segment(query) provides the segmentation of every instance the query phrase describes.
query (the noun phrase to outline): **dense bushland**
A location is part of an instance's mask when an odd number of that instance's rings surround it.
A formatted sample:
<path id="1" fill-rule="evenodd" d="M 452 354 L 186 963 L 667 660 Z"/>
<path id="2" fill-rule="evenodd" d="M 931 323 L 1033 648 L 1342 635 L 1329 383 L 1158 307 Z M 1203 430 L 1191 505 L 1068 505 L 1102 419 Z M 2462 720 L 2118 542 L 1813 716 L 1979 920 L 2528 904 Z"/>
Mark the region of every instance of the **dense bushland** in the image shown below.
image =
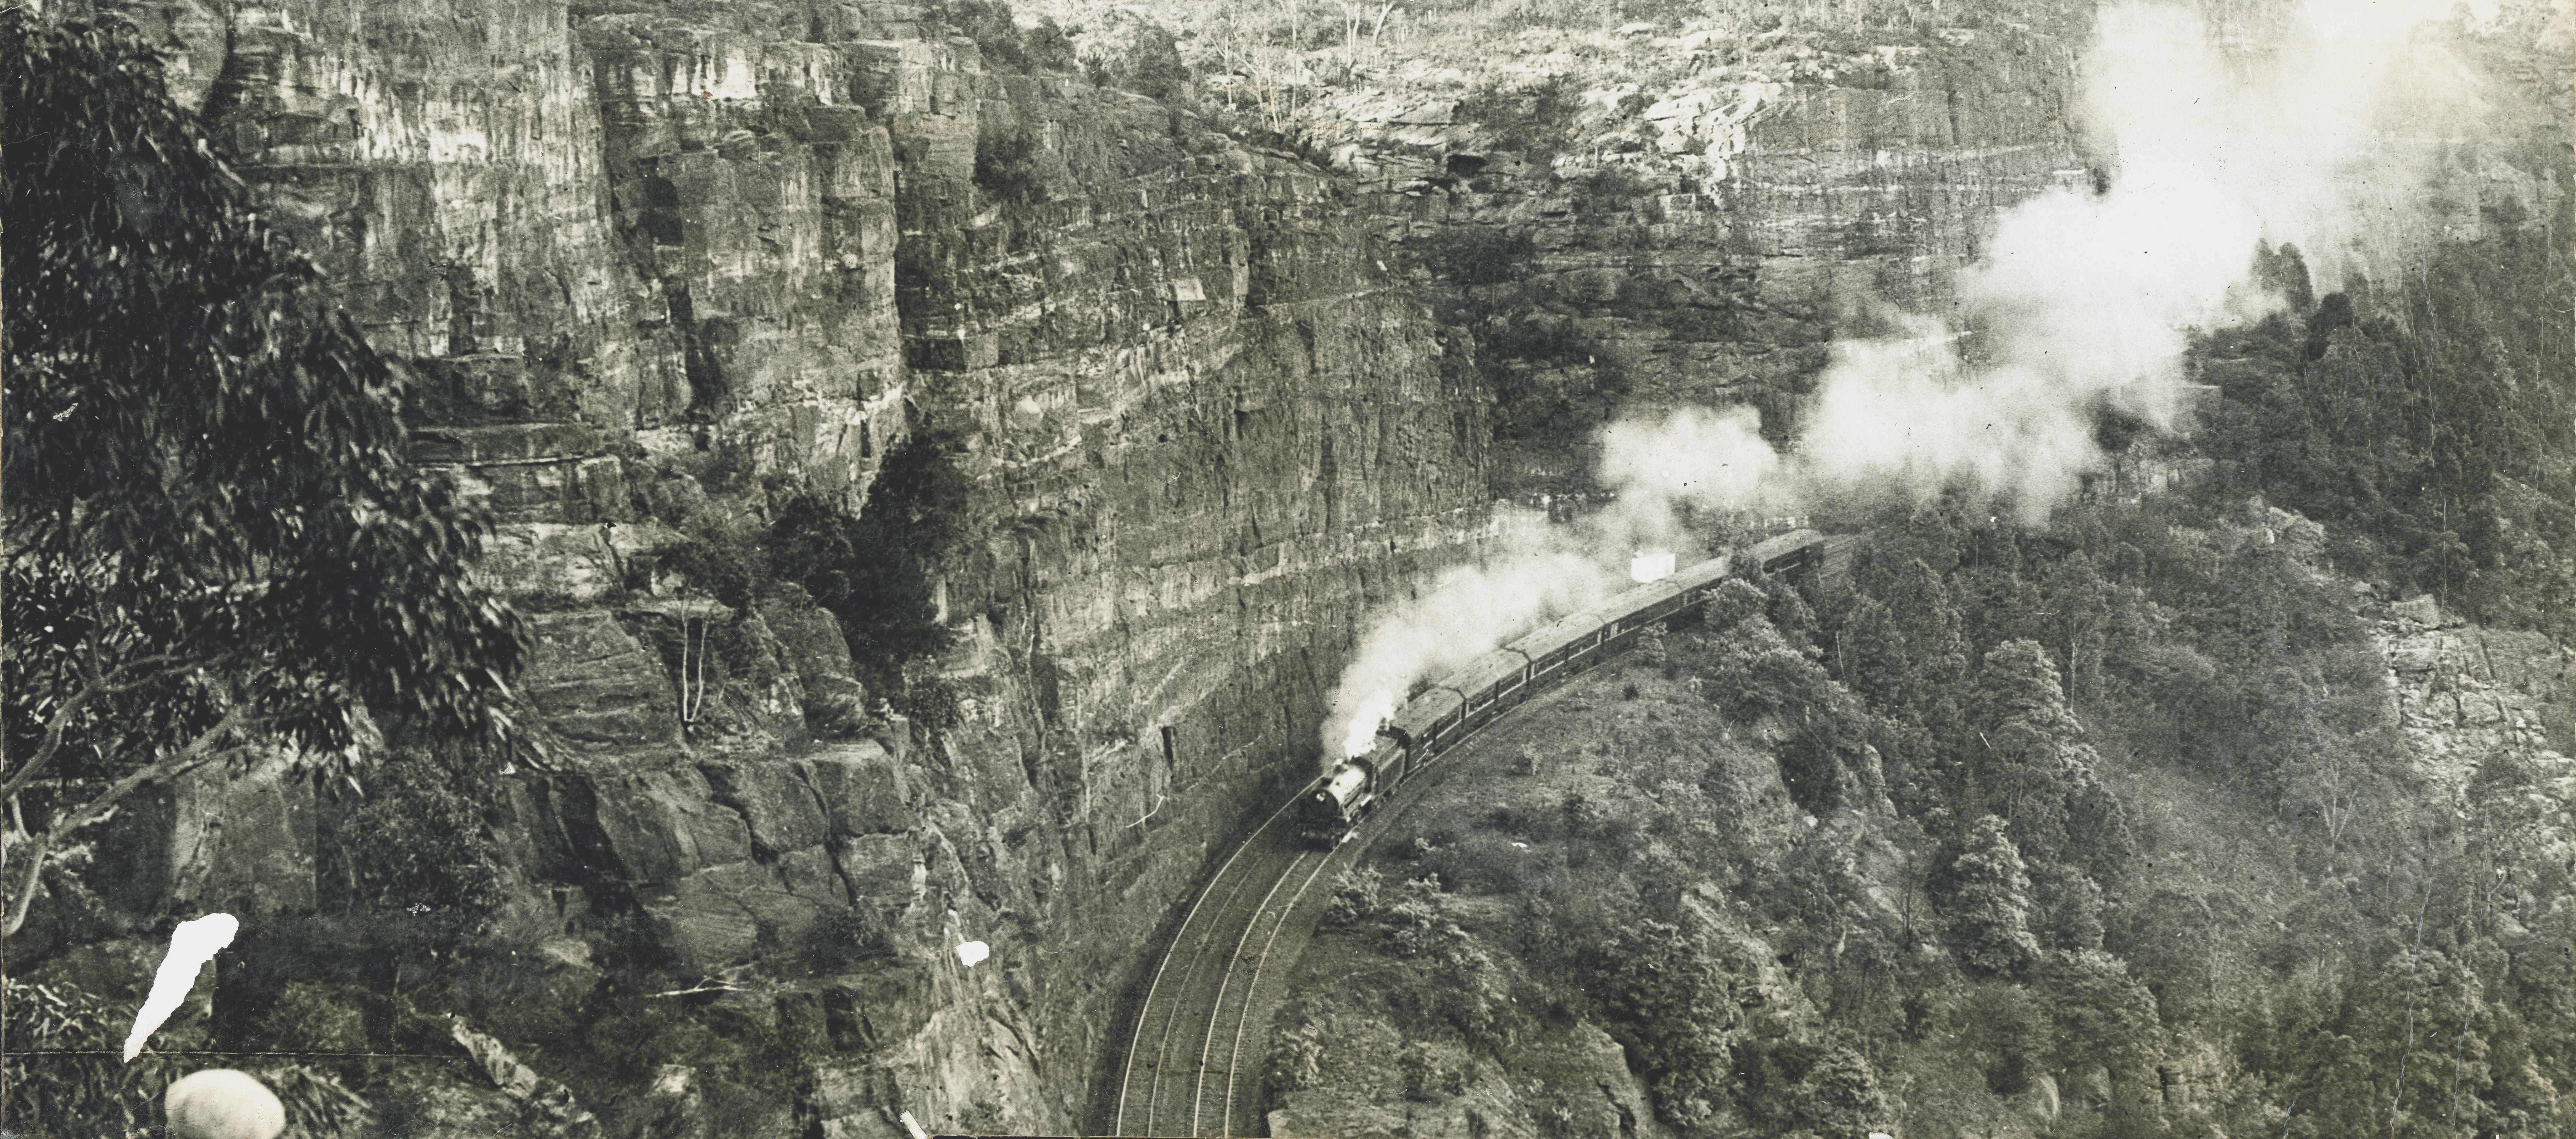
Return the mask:
<path id="1" fill-rule="evenodd" d="M 158 50 L 128 23 L 56 22 L 22 9 L 0 14 L 0 193 L 7 218 L 0 278 L 7 280 L 5 490 L 5 767 L 0 767 L 6 915 L 0 929 L 18 961 L 54 956 L 49 982 L 0 979 L 8 1057 L 0 1075 L 0 1118 L 26 1135 L 139 1133 L 155 1124 L 151 1098 L 183 1065 L 157 1056 L 126 1065 L 87 1052 L 117 1044 L 147 971 L 88 941 L 144 932 L 98 905 L 138 853 L 102 839 L 104 824 L 192 773 L 271 761 L 393 791 L 370 806 L 382 840 L 436 839 L 339 852 L 353 890 L 451 907 L 481 905 L 491 888 L 477 810 L 410 742 L 437 738 L 450 754 L 488 759 L 513 747 L 509 683 L 522 649 L 518 618 L 469 573 L 489 529 L 483 511 L 406 458 L 401 382 L 333 301 L 317 270 L 264 223 L 196 118 L 170 99 Z M 273 1063 L 262 1073 L 286 1098 L 300 1135 L 339 1134 L 363 1104 L 331 1072 Z M 181 1020 L 159 1042 L 170 1049 L 210 1043 L 207 1023 Z"/>
<path id="2" fill-rule="evenodd" d="M 2576 1103 L 2576 982 L 2565 956 L 2576 906 L 2566 855 L 2566 764 L 2528 734 L 2449 773 L 2426 769 L 2402 734 L 2364 594 L 2328 571 L 2321 531 L 2295 517 L 2154 496 L 2139 506 L 2073 509 L 2036 528 L 1939 505 L 1884 519 L 1847 579 L 1798 589 L 1730 584 L 1702 630 L 1667 635 L 1591 688 L 1625 696 L 1591 722 L 1558 715 L 1555 753 L 1504 765 L 1472 799 L 1408 817 L 1377 866 L 1344 880 L 1325 929 L 1358 934 L 1407 1040 L 1449 1041 L 1490 1063 L 1569 1018 L 1591 1020 L 1621 1040 L 1667 1121 L 1696 1133 L 1837 1134 L 1872 1128 L 1944 1132 L 2056 1102 L 2049 1134 L 2559 1135 Z M 1273 1091 L 1321 1086 L 1326 1076 L 1287 1062 Z M 1746 781 L 1747 761 L 1771 763 L 1786 803 Z"/>
<path id="3" fill-rule="evenodd" d="M 2510 201 L 2487 208 L 2498 234 L 2474 243 L 2447 244 L 2391 282 L 2317 297 L 2296 248 L 2267 251 L 2263 269 L 2289 307 L 2254 326 L 2212 334 L 2200 348 L 2204 376 L 2224 393 L 2197 440 L 2216 465 L 2197 489 L 2213 503 L 2259 494 L 2326 525 L 2337 569 L 2407 592 L 2431 591 L 2446 604 L 2487 624 L 2544 629 L 2564 643 L 2576 635 L 2576 391 L 2576 347 L 2567 334 L 2567 315 L 2576 309 L 2576 271 L 2555 244 L 2572 223 L 2563 194 L 2548 226 L 2531 226 Z"/>

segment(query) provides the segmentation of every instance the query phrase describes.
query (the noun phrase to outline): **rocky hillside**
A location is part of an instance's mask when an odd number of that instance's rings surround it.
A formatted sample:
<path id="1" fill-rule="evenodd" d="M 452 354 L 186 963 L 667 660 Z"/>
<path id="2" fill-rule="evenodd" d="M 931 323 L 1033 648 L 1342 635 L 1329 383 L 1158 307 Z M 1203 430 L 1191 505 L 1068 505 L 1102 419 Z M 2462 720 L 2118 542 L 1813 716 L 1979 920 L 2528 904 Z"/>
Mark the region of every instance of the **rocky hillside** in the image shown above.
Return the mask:
<path id="1" fill-rule="evenodd" d="M 1995 213 L 2054 185 L 2085 184 L 2098 164 L 2068 117 L 2077 49 L 2088 32 L 2092 4 L 1965 4 L 1899 12 L 1889 5 L 1628 4 L 1614 9 L 1539 3 L 1499 7 L 1386 5 L 1353 15 L 1217 7 L 1170 17 L 1203 97 L 1263 117 L 1361 186 L 1371 222 L 1402 255 L 1396 265 L 1441 314 L 1477 336 L 1479 367 L 1504 400 L 1497 426 L 1497 487 L 1510 495 L 1590 491 L 1590 430 L 1618 415 L 1751 403 L 1764 409 L 1767 428 L 1784 437 L 1799 395 L 1811 389 L 1831 337 L 1878 332 L 1892 310 L 1938 311 Z M 1060 18 L 1098 22 L 1111 6 L 1058 2 Z"/>
<path id="2" fill-rule="evenodd" d="M 214 1030 L 291 1048 L 323 1007 L 363 1007 L 374 1048 L 447 1047 L 446 1015 L 625 1133 L 672 1111 L 722 1134 L 900 1135 L 904 1111 L 936 1128 L 1070 1128 L 1145 942 L 1245 812 L 1301 772 L 1355 613 L 1476 550 L 1484 532 L 1487 405 L 1466 341 L 1447 336 L 1376 264 L 1347 182 L 1185 110 L 1047 70 L 1005 37 L 998 62 L 961 31 L 977 17 L 896 6 L 503 3 L 120 8 L 169 43 L 178 95 L 204 115 L 240 173 L 341 287 L 347 308 L 407 375 L 417 454 L 485 496 L 502 523 L 486 569 L 534 619 L 538 645 L 521 688 L 546 754 L 512 759 L 450 821 L 490 839 L 485 913 L 437 896 L 390 897 L 350 859 L 396 822 L 349 789 L 269 779 L 188 787 L 118 842 L 135 870 L 105 896 L 48 903 L 10 953 L 99 983 L 64 949 L 203 909 L 244 917 Z M 734 597 L 725 573 L 799 492 L 857 510 L 885 457 L 918 435 L 968 481 L 930 597 L 955 646 L 905 686 L 791 584 Z M 465 1071 L 436 1066 L 361 1080 L 395 1133 L 442 1133 L 528 1109 Z M 429 976 L 363 959 L 407 922 L 436 924 Z M 971 940 L 992 953 L 971 968 L 952 950 Z"/>
<path id="3" fill-rule="evenodd" d="M 2334 622 L 2247 666 L 2301 670 L 2347 654 L 2321 688 L 2275 675 L 2258 682 L 2278 715 L 2307 720 L 2270 747 L 2322 749 L 2221 768 L 2151 724 L 2185 639 L 2211 689 L 2233 686 L 2238 660 L 2186 632 L 2200 621 L 2188 596 L 2150 588 L 2162 625 L 2124 628 L 2105 677 L 2076 676 L 2056 776 L 2019 773 L 2005 754 L 2033 718 L 1965 708 L 1995 749 L 1943 772 L 1912 767 L 1901 729 L 1884 722 L 1817 778 L 1816 723 L 1893 713 L 1906 699 L 1876 687 L 1826 586 L 1812 633 L 1781 600 L 1726 627 L 1682 631 L 1541 701 L 1464 750 L 1342 886 L 1282 1012 L 1268 1072 L 1272 1134 L 2050 1136 L 2178 1133 L 2332 1135 L 2393 1122 L 2403 1134 L 2561 1134 L 2567 1122 L 2570 895 L 2565 840 L 2576 806 L 2576 763 L 2567 759 L 2571 654 L 2542 635 L 2467 627 L 2425 598 L 2387 605 L 2322 571 L 2320 529 L 2276 511 L 2267 525 L 2183 537 L 2245 565 L 2271 558 L 2309 593 L 2286 607 Z M 2108 824 L 2052 836 L 2048 779 L 2098 780 Z M 2016 605 L 2068 605 L 2065 588 L 1952 594 L 1972 630 Z M 1989 699 L 2020 641 L 1987 648 L 1979 679 L 1909 678 L 1962 700 Z M 1956 817 L 1980 784 L 2012 811 L 1982 840 Z M 2039 706 L 2069 701 L 2047 676 Z M 2028 560 L 2023 581 L 2058 576 Z"/>
<path id="4" fill-rule="evenodd" d="M 318 784 L 279 765 L 189 781 L 125 817 L 7 944 L 13 980 L 74 994 L 58 1024 L 102 1033 L 173 920 L 221 909 L 243 934 L 163 1046 L 313 1055 L 272 1075 L 317 1104 L 347 1087 L 374 1105 L 351 1133 L 885 1137 L 929 1130 L 1059 1132 L 1083 1126 L 1146 950 L 1246 820 L 1314 770 L 1317 724 L 1365 614 L 1487 551 L 1497 499 L 1590 492 L 1591 430 L 1621 412 L 1751 402 L 1783 436 L 1837 335 L 1882 332 L 1889 306 L 1937 312 L 1996 211 L 2098 165 L 2065 109 L 2089 3 L 1574 5 L 1166 10 L 990 4 L 295 0 L 261 6 L 80 0 L 54 16 L 122 15 L 168 46 L 172 88 L 402 376 L 415 456 L 475 493 L 500 521 L 484 567 L 537 633 L 519 694 L 534 749 L 485 757 L 397 736 L 370 782 Z M 1459 782 L 1344 897 L 1273 1069 L 1279 1131 L 1632 1136 L 1680 1129 L 2021 1128 L 2114 1117 L 2115 1092 L 2216 1085 L 2226 1106 L 2163 1124 L 2275 1127 L 2249 1044 L 2294 1034 L 2285 986 L 2263 1026 L 2211 1029 L 2213 977 L 2159 937 L 2225 938 L 2224 966 L 2315 979 L 2349 963 L 2297 941 L 2388 930 L 2404 899 L 2463 874 L 2453 821 L 2390 801 L 2560 817 L 2568 726 L 2554 641 L 2359 600 L 2293 533 L 2298 574 L 2255 557 L 2297 527 L 2232 512 L 2285 481 L 2248 460 L 2224 505 L 2141 528 L 1921 538 L 1936 588 L 1889 561 L 1871 591 L 1762 603 L 1769 632 L 1727 621 L 1625 679 L 1570 692 L 1496 745 L 1505 791 Z M 1958 867 L 1996 790 L 1953 769 L 1974 719 L 1891 664 L 1965 670 L 2008 641 L 2045 645 L 2064 716 L 2107 743 L 2064 803 L 2126 802 L 2139 856 L 2085 861 L 2060 826 L 2029 840 L 2032 931 L 1961 933 Z M 2413 343 L 2311 298 L 2211 379 L 2242 405 L 2375 439 L 2414 436 L 2299 405 L 2307 360 L 2411 374 Z M 2559 996 L 2533 968 L 2565 879 L 2533 858 L 2456 915 L 2454 941 L 2513 1017 Z M 2268 702 L 2216 582 L 2275 584 L 2300 600 L 2271 634 L 2330 633 Z M 2106 1030 L 2043 1053 L 1991 1029 L 2040 1023 L 2071 992 L 2107 1017 L 2166 1016 L 2179 1044 L 2136 1053 Z M 2552 1051 L 2483 1029 L 2496 1118 L 2549 1119 Z M 1944 590 L 1987 591 L 1907 656 L 1847 659 L 1841 629 L 1927 619 Z M 2538 374 L 2557 356 L 2477 354 L 2529 337 L 2505 325 L 2455 342 L 2456 374 Z M 2560 489 L 2535 458 L 2515 540 L 2550 570 Z M 2556 198 L 2494 227 L 2531 236 L 2528 279 L 2557 281 Z M 2264 939 L 2256 917 L 2318 891 L 2346 900 Z M 1655 1027 L 1649 1006 L 1705 1011 L 1716 1043 Z M 2251 883 L 2199 855 L 2224 838 L 2274 876 Z M 2198 593 L 2132 605 L 2150 581 L 2138 551 Z M 1670 985 L 1621 967 L 1662 953 L 1703 966 Z M 912 616 L 891 631 L 843 601 L 863 594 Z M 2320 514 L 2357 478 L 2308 479 Z M 2100 574 L 2042 575 L 2078 545 Z M 2395 672 L 2354 665 L 2363 627 Z M 2009 546 L 2030 574 L 1979 575 Z"/>

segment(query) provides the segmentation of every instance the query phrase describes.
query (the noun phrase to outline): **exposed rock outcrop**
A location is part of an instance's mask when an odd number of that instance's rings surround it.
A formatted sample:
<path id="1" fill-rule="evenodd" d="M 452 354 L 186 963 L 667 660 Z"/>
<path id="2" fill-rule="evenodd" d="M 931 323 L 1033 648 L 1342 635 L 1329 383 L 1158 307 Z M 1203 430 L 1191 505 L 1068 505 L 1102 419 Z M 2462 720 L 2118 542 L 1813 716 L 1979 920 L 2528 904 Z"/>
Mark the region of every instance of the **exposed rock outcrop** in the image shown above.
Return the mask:
<path id="1" fill-rule="evenodd" d="M 2443 613 L 2433 598 L 2425 596 L 2389 605 L 2373 632 L 2386 657 L 2398 724 L 2411 744 L 2417 774 L 2433 785 L 2455 791 L 2475 777 L 2478 765 L 2488 757 L 2514 754 L 2561 767 L 2576 709 L 2576 664 L 2569 651 L 2539 632 L 2471 627 Z"/>
<path id="2" fill-rule="evenodd" d="M 996 73 L 977 44 L 909 5 L 292 2 L 264 8 L 115 6 L 169 40 L 180 97 L 202 110 L 272 214 L 337 281 L 349 311 L 406 374 L 418 455 L 487 500 L 502 528 L 483 570 L 538 613 L 524 698 L 546 756 L 492 791 L 488 815 L 509 861 L 503 938 L 622 977 L 708 975 L 751 1036 L 807 1033 L 802 1089 L 773 1104 L 827 1135 L 898 1134 L 904 1110 L 938 1129 L 1072 1127 L 1144 941 L 1245 810 L 1310 763 L 1313 726 L 1357 614 L 1475 550 L 1484 533 L 1486 403 L 1467 356 L 1377 267 L 1345 181 L 1169 106 L 1066 76 Z M 856 506 L 887 451 L 925 422 L 953 431 L 979 489 L 974 545 L 950 567 L 943 612 L 961 643 L 941 669 L 965 701 L 965 723 L 930 735 L 875 714 L 832 617 L 792 594 L 739 610 L 674 594 L 657 558 L 708 518 L 757 520 L 779 493 L 810 489 Z M 728 1135 L 782 1121 L 703 1109 L 724 1072 L 639 1073 L 622 1088 L 568 1060 L 593 1047 L 562 1027 L 599 1014 L 576 989 L 473 1018 L 531 1072 L 572 1083 L 614 1128 L 665 1116 Z M 150 878 L 134 912 L 207 904 L 256 863 L 263 906 L 311 909 L 311 794 L 274 782 L 240 792 L 217 871 Z M 421 1085 L 433 1134 L 503 1110 L 466 1089 Z M 993 958 L 968 968 L 951 949 L 984 940 Z"/>
<path id="3" fill-rule="evenodd" d="M 1877 328 L 1890 308 L 1937 312 L 1996 212 L 2053 186 L 2086 186 L 2088 158 L 2062 115 L 2074 74 L 2066 26 L 1729 33 L 1702 25 L 1681 33 L 1644 22 L 1617 30 L 1489 38 L 1496 56 L 1442 68 L 1437 48 L 1363 68 L 1301 112 L 1306 139 L 1359 179 L 1378 224 L 1408 255 L 1418 285 L 1480 338 L 1480 359 L 1498 387 L 1518 394 L 1497 458 L 1503 488 L 1526 493 L 1583 488 L 1590 467 L 1566 438 L 1609 416 L 1749 402 L 1782 413 L 1825 365 L 1831 336 Z"/>

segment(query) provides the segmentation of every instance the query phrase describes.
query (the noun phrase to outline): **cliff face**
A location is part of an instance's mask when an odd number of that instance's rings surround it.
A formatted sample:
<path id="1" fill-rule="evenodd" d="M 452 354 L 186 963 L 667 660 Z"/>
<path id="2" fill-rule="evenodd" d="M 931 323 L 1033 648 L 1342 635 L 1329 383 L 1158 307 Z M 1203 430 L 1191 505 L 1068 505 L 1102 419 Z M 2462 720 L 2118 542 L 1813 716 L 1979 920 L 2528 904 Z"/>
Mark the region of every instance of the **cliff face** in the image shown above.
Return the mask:
<path id="1" fill-rule="evenodd" d="M 897 1135 L 907 1110 L 929 1128 L 1051 1130 L 1077 1125 L 1153 938 L 1245 816 L 1312 768 L 1314 729 L 1362 614 L 1480 548 L 1491 493 L 1580 486 L 1583 431 L 1611 411 L 1774 398 L 1816 372 L 1830 331 L 1881 301 L 1937 301 L 1988 213 L 2080 165 L 2053 112 L 2065 61 L 2049 31 L 1980 31 L 1902 46 L 1611 36 L 1632 67 L 1596 68 L 1601 51 L 1523 53 L 1490 85 L 1419 66 L 1312 106 L 1304 135 L 1333 156 L 1331 171 L 1184 108 L 1027 66 L 1044 33 L 993 33 L 991 12 L 864 4 L 295 1 L 271 6 L 111 5 L 169 40 L 178 95 L 205 115 L 270 210 L 337 281 L 348 308 L 406 374 L 419 456 L 487 495 L 503 524 L 485 569 L 535 615 L 536 655 L 522 688 L 548 757 L 492 790 L 487 818 L 508 862 L 499 936 L 417 1008 L 458 1014 L 622 1132 L 676 1119 L 723 1134 Z M 956 441 L 975 489 L 968 549 L 944 564 L 938 603 L 959 644 L 939 664 L 961 722 L 934 733 L 881 714 L 829 615 L 794 593 L 732 608 L 670 571 L 671 553 L 811 489 L 856 507 L 890 448 L 927 428 Z M 131 913 L 224 908 L 248 917 L 244 954 L 275 970 L 293 923 L 351 900 L 330 836 L 363 824 L 357 802 L 269 774 L 181 790 L 118 905 Z M 387 1127 L 578 1115 L 446 1077 L 422 1077 Z M 687 989 L 686 1014 L 737 1049 L 686 1048 L 653 994 Z M 1157 59 L 1106 59 L 1100 74 L 1152 77 Z"/>
<path id="2" fill-rule="evenodd" d="M 1812 12 L 1767 32 L 1638 22 L 1612 30 L 1487 34 L 1480 55 L 1446 41 L 1357 64 L 1301 113 L 1308 139 L 1361 181 L 1377 224 L 1408 253 L 1416 286 L 1480 339 L 1479 361 L 1512 405 L 1501 421 L 1497 468 L 1507 492 L 1580 491 L 1588 486 L 1589 450 L 1567 444 L 1604 420 L 1689 406 L 1757 405 L 1776 433 L 1825 363 L 1830 338 L 1883 328 L 1891 311 L 1939 312 L 1994 214 L 2048 188 L 2089 179 L 2082 142 L 2064 119 L 2084 20 L 2078 4 L 2013 22 L 1924 30 L 1847 27 Z"/>
<path id="3" fill-rule="evenodd" d="M 906 1110 L 928 1127 L 1039 1130 L 1073 1127 L 1145 945 L 1246 811 L 1310 768 L 1313 730 L 1359 613 L 1475 549 L 1484 532 L 1486 405 L 1466 353 L 1389 283 L 1355 223 L 1348 184 L 1150 100 L 1063 77 L 990 72 L 977 45 L 902 5 L 297 2 L 259 8 L 175 4 L 127 13 L 171 41 L 180 96 L 205 112 L 264 201 L 337 281 L 354 316 L 409 375 L 420 456 L 486 493 L 505 524 L 486 569 L 532 611 L 539 640 L 523 691 L 550 757 L 492 790 L 490 819 L 510 858 L 502 960 L 460 964 L 446 1002 L 546 1080 L 561 1079 L 617 1131 L 672 1117 L 725 1134 L 899 1135 Z M 955 434 L 977 489 L 972 543 L 942 584 L 943 615 L 961 639 L 940 667 L 961 699 L 962 724 L 935 735 L 874 715 L 831 617 L 795 595 L 734 609 L 682 593 L 656 560 L 709 518 L 756 517 L 787 492 L 814 489 L 856 505 L 889 447 L 927 424 Z M 189 792 L 175 812 L 197 820 L 246 802 L 228 829 L 187 823 L 153 904 L 245 913 L 245 952 L 260 954 L 258 915 L 295 916 L 346 894 L 312 836 L 350 819 L 350 802 L 277 783 Z M 595 1060 L 646 1035 L 655 989 L 705 975 L 687 1018 L 790 1058 L 788 1073 L 673 1067 L 632 1080 Z M 428 1076 L 397 1114 L 436 1133 L 539 1107 Z M 970 940 L 992 952 L 970 968 L 953 950 Z"/>

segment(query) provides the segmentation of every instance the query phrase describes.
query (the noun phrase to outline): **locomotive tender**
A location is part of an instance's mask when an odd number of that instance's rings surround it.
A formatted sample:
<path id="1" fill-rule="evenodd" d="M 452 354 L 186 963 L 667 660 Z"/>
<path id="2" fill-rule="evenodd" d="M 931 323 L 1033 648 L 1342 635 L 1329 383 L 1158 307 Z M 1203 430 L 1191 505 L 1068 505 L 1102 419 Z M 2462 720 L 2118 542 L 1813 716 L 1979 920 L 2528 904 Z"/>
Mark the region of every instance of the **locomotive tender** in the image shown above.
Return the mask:
<path id="1" fill-rule="evenodd" d="M 1624 592 L 1597 607 L 1566 616 L 1469 663 L 1396 710 L 1379 732 L 1380 743 L 1366 754 L 1345 760 L 1301 792 L 1297 815 L 1299 835 L 1308 844 L 1329 848 L 1354 838 L 1358 824 L 1412 774 L 1506 710 L 1625 649 L 1646 629 L 1696 611 L 1732 571 L 1755 575 L 1811 573 L 1821 562 L 1828 538 L 1812 530 L 1796 530 L 1761 542 L 1736 557 L 1711 559 Z"/>

